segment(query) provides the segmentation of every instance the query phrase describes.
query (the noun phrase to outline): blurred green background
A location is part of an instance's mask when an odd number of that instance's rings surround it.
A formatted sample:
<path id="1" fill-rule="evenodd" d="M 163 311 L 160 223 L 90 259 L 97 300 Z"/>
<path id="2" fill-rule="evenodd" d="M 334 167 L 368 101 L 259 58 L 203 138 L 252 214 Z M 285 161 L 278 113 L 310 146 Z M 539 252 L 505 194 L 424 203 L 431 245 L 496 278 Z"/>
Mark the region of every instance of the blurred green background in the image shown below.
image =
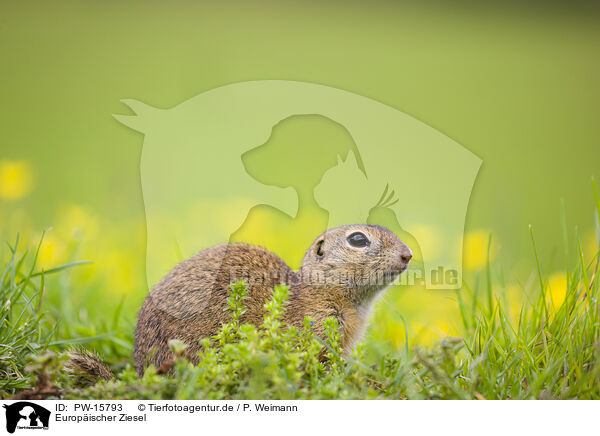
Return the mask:
<path id="1" fill-rule="evenodd" d="M 0 225 L 2 240 L 13 240 L 18 231 L 31 246 L 49 226 L 40 261 L 46 269 L 72 259 L 89 259 L 95 263 L 72 271 L 67 282 L 50 282 L 46 298 L 56 304 L 55 317 L 74 316 L 80 324 L 93 326 L 123 302 L 123 313 L 130 331 L 147 290 L 144 277 L 145 227 L 139 168 L 143 136 L 118 123 L 111 114 L 130 112 L 119 100 L 132 97 L 159 108 L 169 108 L 201 92 L 230 83 L 264 79 L 282 79 L 319 83 L 364 95 L 405 112 L 449 136 L 484 160 L 473 192 L 466 225 L 465 254 L 466 279 L 475 282 L 485 261 L 489 231 L 493 233 L 492 257 L 499 266 L 497 277 L 518 302 L 535 269 L 528 226 L 532 223 L 545 269 L 559 298 L 565 285 L 560 204 L 564 201 L 569 232 L 574 237 L 576 225 L 584 251 L 589 256 L 597 245 L 590 176 L 599 176 L 600 100 L 600 10 L 590 3 L 495 4 L 478 2 L 333 2 L 172 2 L 5 1 L 0 2 Z M 386 307 L 377 311 L 369 336 L 371 342 L 396 347 L 404 345 L 404 326 L 392 312 L 397 311 L 407 320 L 410 341 L 425 343 L 458 332 L 456 293 L 399 288 L 386 299 Z M 289 242 L 295 257 L 306 249 Z"/>

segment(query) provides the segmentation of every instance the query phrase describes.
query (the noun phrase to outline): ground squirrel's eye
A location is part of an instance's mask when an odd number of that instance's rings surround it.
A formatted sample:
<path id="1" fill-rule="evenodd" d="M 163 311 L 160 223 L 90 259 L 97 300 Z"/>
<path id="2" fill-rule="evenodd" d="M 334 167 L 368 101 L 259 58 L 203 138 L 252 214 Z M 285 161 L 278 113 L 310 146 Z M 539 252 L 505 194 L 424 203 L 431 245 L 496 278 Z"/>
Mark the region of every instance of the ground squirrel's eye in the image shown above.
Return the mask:
<path id="1" fill-rule="evenodd" d="M 362 233 L 360 232 L 355 232 L 353 233 L 347 237 L 347 240 L 350 245 L 354 247 L 362 248 L 368 246 L 370 243 L 369 239 Z"/>
<path id="2" fill-rule="evenodd" d="M 323 248 L 322 248 L 324 241 L 325 240 L 320 240 L 316 245 L 316 253 L 318 257 L 320 257 L 324 256 Z"/>

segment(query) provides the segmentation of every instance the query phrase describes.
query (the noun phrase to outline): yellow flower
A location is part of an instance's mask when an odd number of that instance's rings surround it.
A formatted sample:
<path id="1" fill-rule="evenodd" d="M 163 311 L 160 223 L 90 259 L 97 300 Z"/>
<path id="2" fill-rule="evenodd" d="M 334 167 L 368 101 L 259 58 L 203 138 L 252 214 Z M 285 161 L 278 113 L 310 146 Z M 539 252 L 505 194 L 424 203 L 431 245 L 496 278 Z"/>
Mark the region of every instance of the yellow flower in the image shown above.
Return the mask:
<path id="1" fill-rule="evenodd" d="M 508 314 L 511 321 L 515 321 L 519 319 L 519 315 L 523 306 L 523 298 L 524 294 L 522 289 L 520 286 L 512 284 L 507 286 L 506 290 L 506 294 L 508 307 L 503 308 Z"/>
<path id="2" fill-rule="evenodd" d="M 476 231 L 472 231 L 466 234 L 464 238 L 463 265 L 468 270 L 473 270 L 485 267 L 487 260 L 487 255 L 489 239 L 489 232 L 482 230 L 478 230 Z M 490 262 L 494 257 L 493 243 L 490 252 Z"/>
<path id="3" fill-rule="evenodd" d="M 567 292 L 567 280 L 566 275 L 563 271 L 558 273 L 555 273 L 550 276 L 548 284 L 550 296 L 551 296 L 554 307 L 557 308 L 562 304 L 566 296 Z"/>
<path id="4" fill-rule="evenodd" d="M 67 261 L 67 250 L 65 244 L 51 232 L 47 232 L 44 236 L 40 250 L 38 260 L 38 265 L 45 270 L 61 265 Z"/>
<path id="5" fill-rule="evenodd" d="M 33 171 L 28 163 L 24 161 L 0 161 L 0 197 L 9 200 L 16 200 L 27 196 L 31 191 L 33 187 Z"/>

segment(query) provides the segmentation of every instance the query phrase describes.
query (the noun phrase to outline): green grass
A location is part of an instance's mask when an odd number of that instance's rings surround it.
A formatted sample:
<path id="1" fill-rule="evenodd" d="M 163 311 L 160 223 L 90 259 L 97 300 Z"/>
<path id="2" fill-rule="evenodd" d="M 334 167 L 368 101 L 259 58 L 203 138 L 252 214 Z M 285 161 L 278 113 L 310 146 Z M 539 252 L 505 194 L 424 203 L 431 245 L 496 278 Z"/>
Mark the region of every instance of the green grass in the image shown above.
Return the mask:
<path id="1" fill-rule="evenodd" d="M 273 298 L 266 306 L 267 314 L 261 326 L 240 324 L 246 290 L 244 283 L 233 284 L 230 295 L 231 320 L 214 338 L 204 338 L 199 365 L 193 365 L 183 358 L 184 344 L 175 341 L 170 344 L 173 352 L 170 375 L 159 374 L 153 367 L 139 380 L 131 366 L 131 357 L 124 358 L 124 350 L 131 351 L 131 331 L 119 328 L 120 308 L 103 326 L 81 326 L 73 314 L 65 314 L 66 325 L 52 329 L 44 321 L 60 310 L 52 306 L 46 316 L 41 311 L 45 275 L 74 265 L 69 265 L 44 273 L 35 271 L 35 257 L 30 267 L 25 267 L 27 254 L 19 254 L 13 245 L 1 280 L 0 345 L 3 350 L 0 363 L 2 396 L 13 395 L 42 382 L 66 398 L 211 399 L 353 399 L 372 398 L 425 399 L 516 399 L 550 398 L 557 399 L 600 399 L 600 370 L 599 255 L 585 261 L 580 242 L 567 263 L 567 294 L 560 305 L 553 301 L 531 231 L 536 280 L 522 290 L 527 298 L 517 315 L 511 314 L 505 300 L 503 281 L 490 262 L 482 273 L 486 278 L 457 292 L 457 305 L 463 324 L 461 338 L 447 338 L 430 348 L 413 347 L 379 357 L 375 363 L 366 361 L 362 344 L 350 355 L 343 355 L 339 347 L 339 334 L 334 320 L 327 320 L 327 338 L 314 337 L 308 318 L 301 330 L 285 326 L 281 321 L 288 290 L 284 286 L 275 288 Z M 118 379 L 77 390 L 73 381 L 61 370 L 64 359 L 48 350 L 63 352 L 69 345 L 95 341 L 101 356 L 113 365 Z"/>
<path id="2" fill-rule="evenodd" d="M 39 289 L 31 286 L 31 269 L 25 273 L 24 256 L 18 257 L 16 253 L 18 244 L 18 239 L 14 246 L 9 246 L 10 252 L 10 257 L 3 270 L 0 283 L 0 391 L 10 392 L 20 388 L 29 386 L 30 380 L 23 370 L 29 356 L 43 350 L 49 341 L 51 333 L 42 333 L 40 326 L 40 317 L 38 311 L 41 294 Z"/>
<path id="3" fill-rule="evenodd" d="M 39 250 L 34 253 L 32 261 L 28 264 L 28 252 L 18 253 L 19 237 L 13 245 L 8 245 L 9 255 L 0 277 L 0 393 L 13 392 L 18 389 L 26 388 L 31 386 L 31 378 L 24 370 L 25 366 L 37 355 L 45 350 L 50 344 L 55 331 L 44 324 L 44 318 L 40 310 L 42 302 L 45 279 L 46 275 L 58 272 L 72 265 L 67 265 L 47 272 L 35 271 L 37 257 Z"/>
<path id="4" fill-rule="evenodd" d="M 42 237 L 34 252 L 20 249 L 20 241 L 18 236 L 13 244 L 7 244 L 8 256 L 1 271 L 0 284 L 0 398 L 11 396 L 21 390 L 34 387 L 36 380 L 36 365 L 47 360 L 46 352 L 52 349 L 60 351 L 66 346 L 90 343 L 113 335 L 93 335 L 91 330 L 80 329 L 77 337 L 72 337 L 67 333 L 76 327 L 76 323 L 62 323 L 68 327 L 63 329 L 57 318 L 51 314 L 60 310 L 45 301 L 46 279 L 50 276 L 89 262 L 82 261 L 73 262 L 47 270 L 37 269 L 39 250 L 43 241 Z"/>

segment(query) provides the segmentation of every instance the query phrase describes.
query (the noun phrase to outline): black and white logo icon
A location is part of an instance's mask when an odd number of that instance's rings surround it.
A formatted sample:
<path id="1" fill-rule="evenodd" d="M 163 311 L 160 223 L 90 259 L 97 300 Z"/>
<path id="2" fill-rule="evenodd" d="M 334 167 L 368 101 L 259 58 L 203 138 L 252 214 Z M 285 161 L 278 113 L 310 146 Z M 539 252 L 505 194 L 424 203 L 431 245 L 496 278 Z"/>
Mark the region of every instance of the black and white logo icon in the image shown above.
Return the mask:
<path id="1" fill-rule="evenodd" d="M 43 407 L 31 402 L 22 401 L 8 405 L 4 405 L 6 417 L 6 430 L 10 433 L 14 433 L 16 429 L 48 429 L 51 412 Z"/>

